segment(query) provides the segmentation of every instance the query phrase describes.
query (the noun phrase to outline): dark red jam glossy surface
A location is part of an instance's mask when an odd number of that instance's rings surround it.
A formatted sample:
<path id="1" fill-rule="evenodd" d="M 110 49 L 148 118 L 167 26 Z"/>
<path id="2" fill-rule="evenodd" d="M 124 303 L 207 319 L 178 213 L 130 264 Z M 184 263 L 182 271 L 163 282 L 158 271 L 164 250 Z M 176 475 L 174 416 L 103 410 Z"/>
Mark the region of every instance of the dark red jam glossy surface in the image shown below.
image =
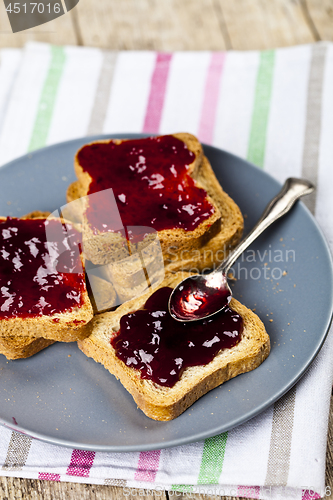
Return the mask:
<path id="1" fill-rule="evenodd" d="M 51 315 L 64 312 L 81 305 L 83 298 L 82 294 L 85 289 L 85 282 L 80 257 L 79 247 L 81 236 L 73 227 L 67 224 L 67 232 L 59 221 L 39 219 L 23 220 L 7 218 L 7 220 L 0 223 L 0 319 L 37 317 L 41 315 Z"/>
<path id="2" fill-rule="evenodd" d="M 119 211 L 123 226 L 144 226 L 151 227 L 157 230 L 181 228 L 185 230 L 193 230 L 214 213 L 214 208 L 207 199 L 207 193 L 196 186 L 194 180 L 188 175 L 188 166 L 194 161 L 195 157 L 182 141 L 172 136 L 163 136 L 156 138 L 149 138 L 126 141 L 118 145 L 111 142 L 88 145 L 82 148 L 78 155 L 79 162 L 84 171 L 89 173 L 92 180 L 87 194 L 91 194 L 112 188 Z M 102 196 L 100 203 L 96 203 L 87 210 L 87 218 L 92 228 L 96 228 L 100 231 L 110 230 L 117 231 L 120 227 L 110 227 L 110 212 L 114 211 L 114 201 Z M 117 226 L 119 220 L 116 216 L 113 223 Z"/>
<path id="3" fill-rule="evenodd" d="M 230 348 L 236 345 L 240 340 L 243 327 L 242 317 L 228 307 L 221 313 L 211 318 L 195 323 L 180 323 L 174 320 L 168 313 L 168 302 L 172 289 L 166 287 L 158 290 L 149 298 L 142 309 L 126 315 L 121 318 L 120 329 L 116 337 L 110 341 L 116 351 L 116 355 L 128 366 L 140 370 L 141 378 L 148 379 L 162 386 L 172 387 L 179 379 L 186 367 L 208 364 L 221 349 Z"/>
<path id="4" fill-rule="evenodd" d="M 231 299 L 231 292 L 226 281 L 221 274 L 212 274 L 205 276 L 198 275 L 187 279 L 178 287 L 174 291 L 170 304 L 171 313 L 177 318 L 182 320 L 199 319 L 210 315 L 228 305 Z"/>

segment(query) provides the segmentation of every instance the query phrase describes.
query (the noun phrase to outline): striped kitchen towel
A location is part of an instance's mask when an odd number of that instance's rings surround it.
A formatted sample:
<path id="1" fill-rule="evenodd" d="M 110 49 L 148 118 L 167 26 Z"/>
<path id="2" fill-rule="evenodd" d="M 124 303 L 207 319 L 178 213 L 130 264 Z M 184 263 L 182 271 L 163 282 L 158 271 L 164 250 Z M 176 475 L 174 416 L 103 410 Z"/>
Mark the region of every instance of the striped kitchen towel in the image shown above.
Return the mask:
<path id="1" fill-rule="evenodd" d="M 290 176 L 305 176 L 317 185 L 316 195 L 306 200 L 333 249 L 333 197 L 330 192 L 333 178 L 333 43 L 320 43 L 261 52 L 187 52 L 167 53 L 145 52 L 109 52 L 91 48 L 50 46 L 43 44 L 29 44 L 23 50 L 1 51 L 0 80 L 0 165 L 34 149 L 61 141 L 91 134 L 129 132 L 170 133 L 178 131 L 192 132 L 203 142 L 214 145 L 248 159 L 280 181 Z M 330 493 L 325 486 L 325 457 L 329 409 L 333 371 L 333 334 L 329 334 L 323 348 L 306 374 L 290 392 L 263 413 L 246 423 L 223 434 L 190 445 L 139 453 L 105 453 L 64 448 L 44 443 L 0 427 L 0 466 L 2 475 L 53 480 L 124 486 L 124 496 L 139 494 L 139 490 L 167 490 L 174 496 L 179 492 L 275 499 L 281 498 L 300 499 L 320 498 Z"/>

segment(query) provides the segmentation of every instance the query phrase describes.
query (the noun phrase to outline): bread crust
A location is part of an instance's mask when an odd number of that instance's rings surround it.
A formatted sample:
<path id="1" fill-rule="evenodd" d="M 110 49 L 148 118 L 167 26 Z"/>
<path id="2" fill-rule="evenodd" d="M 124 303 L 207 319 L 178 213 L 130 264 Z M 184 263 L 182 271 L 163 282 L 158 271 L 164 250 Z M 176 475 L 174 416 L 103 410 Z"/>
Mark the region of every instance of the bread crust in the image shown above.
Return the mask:
<path id="1" fill-rule="evenodd" d="M 91 334 L 84 340 L 78 342 L 78 346 L 86 355 L 103 364 L 112 374 L 116 376 L 133 397 L 138 407 L 149 417 L 156 420 L 165 421 L 174 419 L 182 413 L 198 399 L 209 391 L 236 376 L 254 369 L 260 365 L 267 357 L 270 351 L 270 339 L 261 320 L 250 310 L 233 298 L 230 306 L 243 317 L 244 327 L 241 340 L 236 346 L 230 349 L 221 350 L 209 364 L 186 368 L 178 382 L 171 388 L 162 387 L 149 380 L 141 379 L 139 371 L 127 366 L 116 355 L 109 341 L 118 333 L 121 317 L 131 311 L 139 309 L 153 292 L 150 291 L 138 299 L 132 300 L 121 306 L 113 313 L 107 313 L 96 316 L 87 327 Z M 177 273 L 167 277 L 161 285 L 175 287 L 186 273 Z"/>
<path id="2" fill-rule="evenodd" d="M 42 350 L 50 345 L 52 345 L 55 341 L 47 339 L 41 338 L 43 337 L 37 338 L 32 336 L 24 337 L 11 336 L 9 337 L 0 337 L 0 354 L 5 355 L 8 360 L 22 359 L 30 357 L 38 352 Z"/>

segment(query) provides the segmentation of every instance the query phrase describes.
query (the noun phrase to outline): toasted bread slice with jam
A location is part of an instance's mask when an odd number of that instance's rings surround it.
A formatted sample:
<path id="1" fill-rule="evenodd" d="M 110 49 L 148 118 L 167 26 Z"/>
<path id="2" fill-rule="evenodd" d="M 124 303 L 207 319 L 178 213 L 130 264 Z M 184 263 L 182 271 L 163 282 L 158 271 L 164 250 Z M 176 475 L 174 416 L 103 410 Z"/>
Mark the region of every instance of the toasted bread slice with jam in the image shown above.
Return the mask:
<path id="1" fill-rule="evenodd" d="M 129 235 L 125 244 L 127 227 L 138 226 L 156 227 L 163 254 L 168 265 L 170 252 L 176 258 L 178 267 L 182 261 L 182 253 L 189 252 L 198 254 L 206 246 L 208 241 L 221 232 L 221 214 L 220 209 L 222 192 L 223 205 L 227 204 L 228 217 L 224 217 L 222 248 L 234 245 L 239 239 L 243 229 L 243 219 L 237 206 L 222 190 L 208 161 L 204 156 L 201 144 L 194 136 L 184 133 L 136 140 L 116 140 L 100 141 L 86 145 L 77 152 L 74 165 L 78 181 L 70 185 L 67 192 L 67 200 L 70 202 L 109 188 L 113 189 L 115 197 L 114 209 L 118 205 L 124 230 L 114 231 L 97 227 L 96 214 L 89 208 L 87 199 L 81 204 L 85 251 L 87 258 L 95 264 L 104 264 L 124 258 L 146 245 L 144 241 L 138 244 Z M 126 193 L 124 185 L 118 186 L 119 178 L 123 175 L 128 180 Z M 77 219 L 80 205 L 74 205 Z M 184 157 L 177 165 L 176 160 L 182 153 Z M 100 210 L 103 211 L 104 201 L 101 197 Z M 201 260 L 197 256 L 195 260 L 199 266 Z M 162 142 L 160 150 L 155 146 Z M 119 218 L 113 223 L 119 226 Z M 151 158 L 146 157 L 152 149 Z M 162 141 L 170 142 L 165 146 Z M 133 198 L 133 203 L 128 202 Z M 135 186 L 139 186 L 135 192 Z"/>
<path id="2" fill-rule="evenodd" d="M 160 268 L 152 271 L 152 260 L 162 268 L 165 273 L 183 270 L 201 271 L 212 268 L 222 262 L 228 253 L 241 239 L 243 228 L 243 217 L 237 205 L 222 189 L 207 158 L 203 154 L 202 146 L 194 136 L 184 133 L 137 140 L 115 140 L 99 141 L 86 145 L 77 152 L 75 159 L 75 169 L 78 179 L 67 188 L 68 209 L 73 221 L 82 221 L 84 253 L 94 264 L 102 265 L 104 276 L 113 284 L 122 302 L 144 293 L 151 281 L 158 284 L 162 275 Z M 108 202 L 108 190 L 100 194 L 100 200 L 95 202 L 98 189 L 113 187 L 113 203 Z M 171 151 L 183 154 L 188 164 L 178 166 Z M 139 192 L 133 191 L 132 170 L 134 178 L 138 172 Z M 97 207 L 105 216 L 104 224 L 98 224 Z M 118 185 L 118 178 L 124 176 L 128 183 Z M 110 231 L 107 222 L 108 216 L 114 226 Z M 119 212 L 118 216 L 110 217 L 110 212 Z M 157 234 L 159 249 L 153 241 Z M 138 151 L 147 156 L 152 155 L 146 160 Z M 166 208 L 167 218 L 160 206 Z M 155 255 L 147 255 L 154 248 Z M 126 202 L 132 196 L 133 204 Z M 161 151 L 155 152 L 159 143 Z M 161 259 L 155 252 L 161 253 Z M 168 144 L 164 148 L 163 141 Z M 113 230 L 117 226 L 119 230 Z"/>
<path id="3" fill-rule="evenodd" d="M 79 348 L 88 356 L 101 363 L 112 374 L 116 376 L 133 397 L 138 407 L 150 418 L 163 421 L 174 419 L 182 413 L 198 399 L 212 389 L 240 374 L 255 369 L 265 360 L 270 351 L 270 339 L 261 320 L 250 310 L 233 298 L 229 306 L 242 323 L 238 338 L 232 347 L 221 348 L 208 363 L 191 366 L 187 366 L 180 374 L 180 378 L 171 386 L 156 382 L 156 378 L 153 373 L 153 369 L 149 366 L 145 373 L 144 377 L 149 373 L 152 378 L 142 378 L 142 368 L 136 370 L 135 365 L 138 361 L 131 357 L 125 362 L 115 348 L 121 332 L 121 324 L 127 325 L 126 321 L 130 321 L 133 313 L 147 306 L 147 300 L 157 292 L 150 291 L 139 298 L 128 302 L 119 307 L 116 311 L 95 316 L 86 328 L 91 333 L 88 337 L 78 343 Z M 156 319 L 156 330 L 150 343 L 163 344 L 162 336 L 171 334 L 171 338 L 165 341 L 170 344 L 175 341 L 177 345 L 179 341 L 173 339 L 170 330 L 177 327 L 173 324 L 167 333 L 163 330 L 163 326 L 159 323 L 163 314 L 158 310 L 150 316 Z M 175 287 L 188 273 L 169 274 L 160 287 L 160 291 L 166 287 Z M 138 359 L 146 360 L 149 365 L 151 356 L 144 345 L 136 343 L 135 356 L 140 355 Z M 215 318 L 217 331 L 223 327 L 223 313 Z M 211 340 L 203 338 L 204 344 L 210 346 L 216 341 L 215 337 Z M 227 340 L 231 337 L 235 336 L 235 332 L 226 331 Z M 138 342 L 135 333 L 133 341 Z M 177 362 L 177 346 L 175 348 Z M 132 342 L 127 340 L 124 345 Z M 138 311 L 141 316 L 143 311 Z M 162 366 L 158 361 L 157 366 Z"/>
<path id="4" fill-rule="evenodd" d="M 38 212 L 20 219 L 12 218 L 0 218 L 0 337 L 18 338 L 18 344 L 32 338 L 42 338 L 54 341 L 72 342 L 84 338 L 85 333 L 81 328 L 93 318 L 93 310 L 86 287 L 84 269 L 84 262 L 80 247 L 81 235 L 70 222 L 64 226 L 64 221 L 56 218 L 47 218 Z"/>

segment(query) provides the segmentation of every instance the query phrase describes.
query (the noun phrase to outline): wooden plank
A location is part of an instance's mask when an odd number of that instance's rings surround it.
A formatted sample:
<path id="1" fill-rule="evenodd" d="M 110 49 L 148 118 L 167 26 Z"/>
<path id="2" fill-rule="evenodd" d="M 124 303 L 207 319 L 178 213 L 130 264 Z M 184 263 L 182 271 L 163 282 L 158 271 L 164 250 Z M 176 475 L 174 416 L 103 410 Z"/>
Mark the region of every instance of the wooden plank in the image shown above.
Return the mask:
<path id="1" fill-rule="evenodd" d="M 327 494 L 324 500 L 333 500 L 333 394 L 331 398 L 330 413 L 329 419 L 328 436 L 327 444 L 326 461 L 326 466 L 325 483 L 327 490 Z"/>
<path id="2" fill-rule="evenodd" d="M 313 29 L 318 39 L 324 40 L 333 41 L 333 0 L 304 0 L 304 8 L 308 11 L 309 19 L 310 23 L 313 23 Z"/>
<path id="3" fill-rule="evenodd" d="M 228 32 L 232 48 L 240 50 L 257 49 L 268 49 L 280 47 L 314 42 L 315 38 L 309 26 L 300 0 L 239 0 L 231 2 L 230 0 L 216 0 L 220 6 L 222 16 Z M 318 4 L 320 0 L 312 0 Z"/>
<path id="4" fill-rule="evenodd" d="M 220 27 L 220 22 L 214 7 L 214 0 L 125 0 L 118 1 L 112 0 L 107 1 L 85 0 L 75 8 L 84 45 L 96 46 L 110 49 L 155 50 L 167 51 L 180 50 L 200 50 L 204 49 L 217 50 L 224 50 L 226 46 Z"/>
<path id="5" fill-rule="evenodd" d="M 77 38 L 73 23 L 73 15 L 69 13 L 40 26 L 16 33 L 12 33 L 11 28 L 4 4 L 1 0 L 0 5 L 0 48 L 9 47 L 22 47 L 26 42 L 33 41 L 43 42 L 61 45 L 64 44 L 77 44 Z"/>
<path id="6" fill-rule="evenodd" d="M 19 478 L 4 477 L 0 479 L 0 498 L 10 500 L 42 500 L 103 500 L 122 500 L 126 499 L 123 488 L 110 485 L 90 485 L 78 483 L 72 483 L 45 481 Z M 167 500 L 167 496 L 164 492 L 160 491 L 156 493 L 143 490 L 141 490 L 140 498 L 138 489 L 138 498 L 146 500 Z M 133 498 L 131 495 L 126 497 Z"/>

